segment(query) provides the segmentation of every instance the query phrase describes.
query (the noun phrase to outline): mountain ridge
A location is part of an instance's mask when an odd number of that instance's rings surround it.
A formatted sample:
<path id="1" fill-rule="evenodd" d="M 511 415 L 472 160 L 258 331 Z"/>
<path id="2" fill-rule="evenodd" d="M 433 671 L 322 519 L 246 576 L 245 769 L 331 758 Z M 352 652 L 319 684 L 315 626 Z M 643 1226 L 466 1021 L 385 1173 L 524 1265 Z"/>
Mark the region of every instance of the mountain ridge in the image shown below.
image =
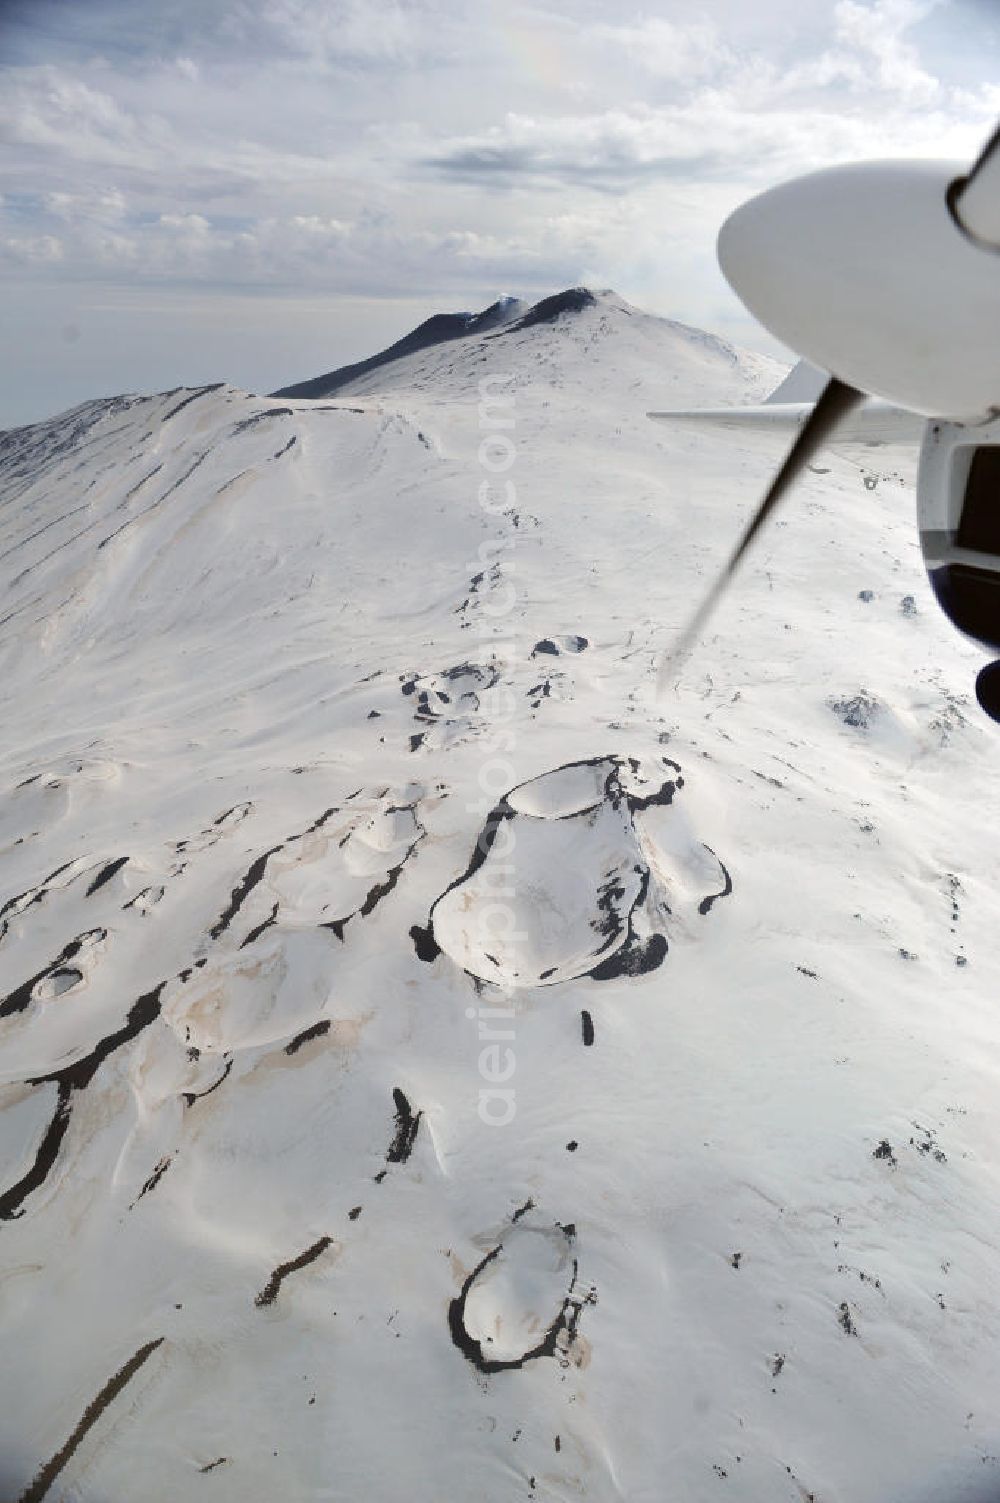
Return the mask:
<path id="1" fill-rule="evenodd" d="M 24 442 L 23 435 L 55 423 L 66 424 L 73 414 L 88 425 L 98 420 L 101 409 L 121 409 L 155 397 L 182 396 L 223 389 L 261 401 L 314 402 L 342 397 L 400 399 L 405 391 L 426 392 L 435 386 L 478 380 L 479 365 L 502 366 L 512 357 L 523 379 L 561 385 L 566 378 L 582 392 L 593 383 L 590 361 L 596 356 L 635 366 L 628 378 L 637 391 L 648 392 L 648 405 L 663 404 L 671 389 L 692 380 L 699 389 L 711 370 L 715 376 L 702 393 L 707 400 L 741 402 L 760 400 L 786 375 L 786 366 L 770 357 L 738 347 L 710 332 L 636 308 L 612 290 L 577 287 L 544 297 L 529 307 L 511 298 L 500 298 L 480 313 L 436 314 L 381 352 L 328 373 L 259 396 L 224 381 L 173 387 L 161 393 L 122 393 L 88 399 L 48 418 L 0 431 L 0 453 Z M 582 349 L 589 351 L 585 383 L 575 380 L 575 368 Z"/>

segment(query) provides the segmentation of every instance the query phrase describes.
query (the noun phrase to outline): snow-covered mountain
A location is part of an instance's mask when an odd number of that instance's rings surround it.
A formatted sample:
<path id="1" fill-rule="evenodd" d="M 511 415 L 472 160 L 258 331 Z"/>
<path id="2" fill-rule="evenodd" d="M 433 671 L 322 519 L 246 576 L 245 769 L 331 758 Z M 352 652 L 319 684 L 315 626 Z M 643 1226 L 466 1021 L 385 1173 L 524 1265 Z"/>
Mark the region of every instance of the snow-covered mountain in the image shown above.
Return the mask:
<path id="1" fill-rule="evenodd" d="M 938 616 L 922 573 L 912 516 L 913 450 L 884 448 L 824 458 L 769 535 L 666 702 L 654 699 L 655 664 L 732 542 L 776 459 L 774 436 L 648 423 L 647 408 L 760 402 L 785 373 L 774 363 L 596 292 L 379 359 L 321 401 L 255 397 L 225 385 L 95 402 L 0 438 L 3 727 L 0 817 L 0 1340 L 0 1496 L 30 1500 L 402 1500 L 877 1500 L 982 1497 L 1000 1484 L 1000 1223 L 995 927 L 997 739 L 970 692 L 978 657 Z"/>

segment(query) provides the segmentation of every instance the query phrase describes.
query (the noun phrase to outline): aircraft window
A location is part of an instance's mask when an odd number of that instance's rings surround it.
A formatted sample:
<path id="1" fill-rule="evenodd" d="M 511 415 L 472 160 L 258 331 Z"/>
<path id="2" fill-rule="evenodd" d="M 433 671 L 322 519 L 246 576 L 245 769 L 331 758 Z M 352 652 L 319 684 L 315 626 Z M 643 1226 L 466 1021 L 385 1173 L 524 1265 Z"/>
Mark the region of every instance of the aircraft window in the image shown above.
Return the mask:
<path id="1" fill-rule="evenodd" d="M 1000 446 L 980 446 L 974 453 L 968 477 L 956 541 L 959 546 L 1000 556 Z"/>

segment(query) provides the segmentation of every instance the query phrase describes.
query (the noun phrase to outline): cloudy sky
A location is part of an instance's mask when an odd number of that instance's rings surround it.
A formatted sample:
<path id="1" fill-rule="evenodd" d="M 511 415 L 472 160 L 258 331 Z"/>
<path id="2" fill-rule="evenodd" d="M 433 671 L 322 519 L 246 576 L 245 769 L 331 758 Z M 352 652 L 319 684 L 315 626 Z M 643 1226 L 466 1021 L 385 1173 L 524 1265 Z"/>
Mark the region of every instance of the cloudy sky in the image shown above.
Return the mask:
<path id="1" fill-rule="evenodd" d="M 714 234 L 727 212 L 756 190 L 807 169 L 856 158 L 899 155 L 973 157 L 1000 114 L 1000 6 L 988 0 L 660 0 L 642 6 L 570 0 L 44 0 L 0 0 L 0 428 L 49 415 L 89 396 L 224 379 L 261 392 L 372 352 L 434 311 L 484 307 L 503 291 L 533 298 L 576 283 L 612 287 L 635 303 L 763 349 L 775 348 L 742 314 L 714 265 Z"/>

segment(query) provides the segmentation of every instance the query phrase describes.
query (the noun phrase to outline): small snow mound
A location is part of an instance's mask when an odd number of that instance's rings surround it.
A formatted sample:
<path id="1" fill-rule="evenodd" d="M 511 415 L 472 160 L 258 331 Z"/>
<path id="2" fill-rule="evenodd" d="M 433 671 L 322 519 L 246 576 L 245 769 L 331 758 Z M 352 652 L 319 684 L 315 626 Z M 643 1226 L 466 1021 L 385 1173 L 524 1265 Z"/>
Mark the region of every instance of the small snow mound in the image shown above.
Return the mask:
<path id="1" fill-rule="evenodd" d="M 593 771 L 582 766 L 567 780 L 568 769 L 558 769 L 514 791 L 514 797 L 536 809 L 571 807 L 568 813 L 520 813 L 505 799 L 476 842 L 476 854 L 487 852 L 459 884 L 441 896 L 432 913 L 434 936 L 441 949 L 465 971 L 492 982 L 516 987 L 553 984 L 580 976 L 623 946 L 628 936 L 630 912 L 643 898 L 645 868 L 628 811 L 621 798 L 604 797 Z M 551 800 L 547 795 L 547 779 L 555 778 Z M 500 888 L 512 896 L 496 901 Z M 609 762 L 609 782 L 615 769 Z"/>
<path id="2" fill-rule="evenodd" d="M 505 1365 L 519 1365 L 539 1344 L 539 1336 L 557 1319 L 573 1275 L 569 1241 L 559 1228 L 541 1228 L 522 1224 L 510 1230 L 495 1257 L 484 1266 L 471 1284 L 465 1303 L 465 1328 L 486 1357 Z"/>
<path id="3" fill-rule="evenodd" d="M 652 811 L 667 815 L 684 781 L 675 763 L 608 756 L 564 765 L 516 786 L 495 806 L 477 839 L 468 870 L 433 903 L 427 930 L 412 931 L 421 959 L 433 960 L 440 951 L 472 976 L 508 987 L 552 986 L 587 974 L 601 982 L 623 976 L 638 977 L 658 968 L 667 955 L 660 882 L 672 880 L 676 854 L 663 844 L 663 831 L 648 822 Z M 714 891 L 703 895 L 697 910 L 703 915 L 732 891 L 732 882 L 718 858 L 704 846 L 711 860 Z M 690 840 L 675 842 L 686 864 Z"/>

